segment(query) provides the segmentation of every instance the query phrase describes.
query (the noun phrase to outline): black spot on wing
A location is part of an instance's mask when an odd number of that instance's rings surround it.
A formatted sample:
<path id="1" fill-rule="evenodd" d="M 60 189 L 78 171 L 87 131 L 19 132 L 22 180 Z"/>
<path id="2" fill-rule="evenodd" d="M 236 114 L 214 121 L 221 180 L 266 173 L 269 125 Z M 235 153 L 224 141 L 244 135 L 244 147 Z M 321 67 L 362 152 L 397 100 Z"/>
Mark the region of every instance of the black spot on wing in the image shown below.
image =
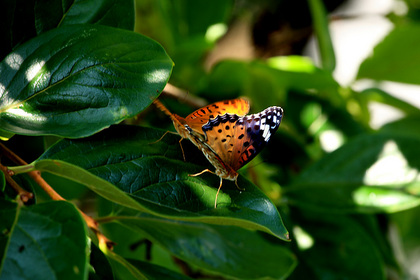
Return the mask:
<path id="1" fill-rule="evenodd" d="M 209 131 L 213 129 L 215 127 L 219 126 L 220 124 L 224 124 L 228 122 L 236 122 L 239 118 L 239 116 L 235 114 L 233 114 L 225 113 L 227 114 L 215 116 L 217 117 L 213 119 L 211 119 L 205 124 L 202 127 L 203 132 Z M 230 128 L 225 128 L 227 129 L 231 128 L 229 127 Z"/>

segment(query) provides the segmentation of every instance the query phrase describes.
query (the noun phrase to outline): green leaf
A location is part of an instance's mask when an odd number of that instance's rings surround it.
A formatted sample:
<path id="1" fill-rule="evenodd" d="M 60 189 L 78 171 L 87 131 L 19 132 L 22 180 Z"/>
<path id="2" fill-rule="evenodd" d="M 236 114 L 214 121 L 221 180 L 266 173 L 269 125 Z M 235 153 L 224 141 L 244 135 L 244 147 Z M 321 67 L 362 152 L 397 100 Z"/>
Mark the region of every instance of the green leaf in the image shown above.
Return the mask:
<path id="1" fill-rule="evenodd" d="M 106 250 L 106 253 L 105 253 L 109 260 L 113 269 L 113 271 L 116 271 L 122 274 L 120 279 L 125 279 L 132 280 L 130 279 L 144 280 L 148 279 L 146 276 L 127 260 L 121 256 L 117 254 L 112 251 Z"/>
<path id="2" fill-rule="evenodd" d="M 256 186 L 239 176 L 238 183 L 246 191 L 239 191 L 233 182 L 225 180 L 218 198 L 218 209 L 213 208 L 215 197 L 219 184 L 219 178 L 211 174 L 195 177 L 187 175 L 197 173 L 205 168 L 213 168 L 208 164 L 203 166 L 207 161 L 198 149 L 187 141 L 183 141 L 186 159 L 195 163 L 184 162 L 179 144 L 179 136 L 167 135 L 160 141 L 162 131 L 146 128 L 127 126 L 115 126 L 89 138 L 76 140 L 64 140 L 51 147 L 34 165 L 35 169 L 46 171 L 77 181 L 109 200 L 131 208 L 170 218 L 217 224 L 235 225 L 267 232 L 287 241 L 288 233 L 275 206 Z M 15 172 L 20 168 L 14 167 Z"/>
<path id="3" fill-rule="evenodd" d="M 420 214 L 420 206 L 406 211 L 391 214 L 389 217 L 392 223 L 396 228 L 399 234 L 399 241 L 402 247 L 402 251 L 404 252 L 408 259 L 417 259 L 417 255 L 420 244 L 420 238 L 419 234 L 420 229 L 420 225 L 418 222 L 418 218 Z"/>
<path id="4" fill-rule="evenodd" d="M 310 237 L 314 242 L 312 246 L 306 249 L 301 252 L 301 260 L 312 269 L 317 277 L 313 279 L 364 279 L 368 274 L 370 279 L 385 279 L 385 265 L 382 257 L 374 241 L 365 228 L 359 224 L 356 219 L 345 215 L 338 215 L 323 213 L 312 211 L 302 211 L 294 210 L 294 220 L 299 223 L 301 227 Z"/>
<path id="5" fill-rule="evenodd" d="M 164 1 L 159 3 L 161 15 L 160 16 L 166 21 L 166 25 L 172 29 L 170 33 L 177 45 L 182 47 L 185 42 L 191 42 L 198 39 L 200 41 L 204 38 L 209 27 L 215 24 L 227 22 L 229 14 L 232 8 L 233 1 L 229 0 L 216 0 L 212 2 L 212 5 L 208 5 L 204 2 L 189 0 L 182 0 L 174 2 L 166 2 Z"/>
<path id="6" fill-rule="evenodd" d="M 329 22 L 327 13 L 324 6 L 323 1 L 319 0 L 309 0 L 308 3 L 310 8 L 313 21 L 313 25 L 316 33 L 318 45 L 320 52 L 322 64 L 323 68 L 328 71 L 331 72 L 335 69 L 335 58 L 334 51 L 331 39 L 329 32 Z"/>
<path id="7" fill-rule="evenodd" d="M 140 271 L 145 275 L 147 279 L 161 279 L 182 280 L 189 280 L 193 279 L 183 275 L 165 268 L 161 266 L 142 261 L 136 260 L 129 260 L 130 264 L 137 268 Z M 126 279 L 128 278 L 124 278 L 122 279 Z"/>
<path id="8" fill-rule="evenodd" d="M 91 247 L 91 251 L 89 257 L 92 270 L 89 271 L 89 280 L 112 280 L 114 279 L 112 269 L 110 264 L 107 258 L 103 252 L 93 243 L 90 244 Z"/>
<path id="9" fill-rule="evenodd" d="M 4 265 L 6 253 L 10 242 L 11 232 L 15 223 L 16 223 L 17 219 L 18 212 L 18 208 L 17 204 L 0 198 L 0 256 L 0 277 L 1 275 L 1 269 Z"/>
<path id="10" fill-rule="evenodd" d="M 258 233 L 235 227 L 210 225 L 197 223 L 170 221 L 147 215 L 138 214 L 130 217 L 115 217 L 116 222 L 147 236 L 151 240 L 159 244 L 181 259 L 210 272 L 224 276 L 242 279 L 285 279 L 293 270 L 296 264 L 295 256 L 286 248 L 275 243 L 270 242 Z"/>
<path id="11" fill-rule="evenodd" d="M 62 201 L 55 201 L 16 209 L 15 205 L 1 203 L 0 215 L 10 217 L 2 220 L 2 234 L 6 234 L 8 241 L 5 257 L 3 259 L 0 279 L 85 279 L 87 274 L 87 255 L 88 245 L 86 236 L 87 231 L 83 221 L 77 210 L 72 204 Z M 14 219 L 13 225 L 9 226 L 12 219 Z"/>
<path id="12" fill-rule="evenodd" d="M 377 45 L 374 49 L 373 55 L 364 61 L 360 67 L 357 79 L 368 78 L 376 80 L 386 80 L 405 83 L 416 84 L 420 84 L 417 73 L 420 71 L 420 65 L 418 62 L 420 59 L 420 54 L 413 46 L 420 45 L 420 24 L 411 22 L 395 27 L 382 42 Z"/>
<path id="13" fill-rule="evenodd" d="M 351 115 L 343 105 L 331 102 L 329 98 L 306 94 L 301 92 L 293 91 L 288 96 L 287 103 L 288 121 L 292 122 L 300 134 L 308 134 L 313 136 L 320 133 L 321 131 L 330 130 L 334 128 L 341 131 L 345 135 L 351 137 L 366 132 L 367 128 L 355 119 L 353 115 Z"/>
<path id="14" fill-rule="evenodd" d="M 0 140 L 5 141 L 6 141 L 13 137 L 16 134 L 9 132 L 5 131 L 1 129 L 0 130 Z"/>
<path id="15" fill-rule="evenodd" d="M 35 24 L 38 35 L 39 34 L 57 27 L 75 24 L 87 24 L 85 23 L 97 24 L 120 28 L 129 30 L 133 30 L 134 26 L 134 5 L 133 0 L 103 0 L 99 1 L 95 0 L 81 1 L 69 0 L 63 1 L 37 0 L 34 8 L 35 16 Z"/>
<path id="16" fill-rule="evenodd" d="M 133 116 L 145 109 L 165 86 L 172 70 L 172 62 L 160 45 L 150 39 L 136 33 L 98 25 L 72 25 L 49 31 L 31 40 L 18 48 L 0 63 L 0 126 L 4 130 L 20 134 L 35 135 L 51 134 L 68 137 L 80 137 L 90 135 L 108 126 Z"/>
<path id="17" fill-rule="evenodd" d="M 306 67 L 298 69 L 285 68 L 284 64 L 291 64 L 297 59 L 293 58 L 287 59 L 272 58 L 268 63 L 264 63 L 257 61 L 248 62 L 232 61 L 224 61 L 216 65 L 210 74 L 209 79 L 209 85 L 206 91 L 211 93 L 211 97 L 220 100 L 241 95 L 249 96 L 252 100 L 252 109 L 257 111 L 265 109 L 269 105 L 283 105 L 286 99 L 287 92 L 292 90 L 301 91 L 316 90 L 321 96 L 324 95 L 329 99 L 336 103 L 342 103 L 342 97 L 338 95 L 338 84 L 327 71 L 309 65 L 309 61 L 305 61 Z"/>
<path id="18" fill-rule="evenodd" d="M 24 43 L 30 39 L 44 32 L 57 27 L 72 24 L 84 24 L 88 23 L 105 25 L 129 30 L 133 30 L 134 24 L 134 4 L 132 0 L 103 0 L 99 1 L 93 0 L 83 1 L 67 0 L 63 1 L 55 0 L 26 0 L 22 1 L 6 0 L 0 2 L 0 11 L 4 12 L 4 16 L 1 17 L 1 25 L 6 32 L 1 34 L 8 35 L 2 37 L 2 43 L 0 47 L 0 60 L 18 46 Z"/>
<path id="19" fill-rule="evenodd" d="M 5 174 L 2 172 L 0 172 L 0 188 L 1 192 L 4 192 L 6 183 L 5 178 Z"/>
<path id="20" fill-rule="evenodd" d="M 416 115 L 420 114 L 420 110 L 419 108 L 408 103 L 402 100 L 397 98 L 382 90 L 377 88 L 371 88 L 364 90 L 358 94 L 358 98 L 362 99 L 367 105 L 373 101 L 388 105 L 389 105 L 402 111 L 408 115 Z"/>
<path id="21" fill-rule="evenodd" d="M 420 204 L 420 181 L 418 176 L 420 168 L 420 152 L 417 147 L 420 143 L 420 133 L 417 132 L 418 122 L 407 119 L 388 126 L 377 133 L 369 135 L 362 135 L 353 139 L 337 150 L 321 159 L 303 172 L 292 185 L 285 189 L 284 194 L 290 202 L 303 206 L 333 211 L 394 212 L 414 207 Z"/>

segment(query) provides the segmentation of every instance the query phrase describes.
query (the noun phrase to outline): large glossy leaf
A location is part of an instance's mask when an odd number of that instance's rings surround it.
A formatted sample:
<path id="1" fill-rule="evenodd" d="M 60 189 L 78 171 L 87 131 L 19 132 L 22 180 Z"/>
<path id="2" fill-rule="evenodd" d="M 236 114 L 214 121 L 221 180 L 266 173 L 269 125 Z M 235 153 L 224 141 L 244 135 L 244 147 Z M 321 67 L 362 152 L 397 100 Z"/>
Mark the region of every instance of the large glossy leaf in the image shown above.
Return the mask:
<path id="1" fill-rule="evenodd" d="M 0 230 L 1 228 L 0 241 L 0 268 L 2 267 L 4 262 L 10 238 L 9 234 L 17 220 L 17 215 L 18 211 L 17 204 L 0 198 Z M 1 276 L 1 269 L 0 274 Z"/>
<path id="2" fill-rule="evenodd" d="M 165 220 L 147 215 L 139 214 L 131 217 L 115 217 L 116 222 L 147 236 L 147 238 L 161 245 L 177 257 L 212 273 L 240 279 L 285 279 L 293 270 L 296 264 L 296 260 L 293 254 L 286 248 L 278 244 L 269 242 L 258 233 L 235 227 L 210 225 L 195 223 Z"/>
<path id="3" fill-rule="evenodd" d="M 140 112 L 149 105 L 166 84 L 172 70 L 172 62 L 160 45 L 154 41 L 141 35 L 131 32 L 98 25 L 72 25 L 49 31 L 29 41 L 15 50 L 0 63 L 0 125 L 3 130 L 21 134 L 36 135 L 52 134 L 69 137 L 78 137 L 90 135 L 112 124 L 117 123 Z"/>
<path id="4" fill-rule="evenodd" d="M 137 268 L 137 269 L 141 270 L 144 275 L 146 275 L 147 279 L 163 279 L 184 280 L 189 280 L 193 279 L 183 275 L 165 268 L 161 266 L 142 261 L 136 260 L 129 260 L 131 264 Z"/>
<path id="5" fill-rule="evenodd" d="M 0 2 L 0 9 L 1 13 L 0 22 L 0 28 L 2 36 L 2 43 L 0 46 L 0 61 L 14 49 L 28 40 L 44 32 L 57 27 L 72 24 L 83 24 L 87 23 L 98 24 L 132 30 L 134 26 L 134 5 L 133 0 L 90 0 L 86 1 L 70 0 L 61 1 L 59 0 L 5 0 Z"/>
<path id="6" fill-rule="evenodd" d="M 375 48 L 372 56 L 365 60 L 360 67 L 358 75 L 358 78 L 368 78 L 378 80 L 386 80 L 406 83 L 419 84 L 420 82 L 417 74 L 420 70 L 420 65 L 418 62 L 420 59 L 420 55 L 414 47 L 420 43 L 420 23 L 409 23 L 397 26 L 394 30 L 390 32 L 384 40 L 379 44 Z"/>
<path id="7" fill-rule="evenodd" d="M 0 279 L 86 279 L 88 261 L 87 256 L 88 244 L 86 236 L 87 232 L 83 220 L 74 206 L 66 201 L 51 202 L 19 208 L 12 204 L 1 201 L 0 206 L 1 224 L 3 240 L 7 238 L 7 245 L 1 266 Z"/>
<path id="8" fill-rule="evenodd" d="M 117 275 L 117 279 L 132 280 L 136 280 L 143 279 L 147 280 L 160 279 L 186 280 L 190 280 L 190 278 L 161 266 L 142 261 L 126 259 L 118 255 L 113 252 L 108 252 L 108 257 L 111 261 L 113 265 L 113 272 Z"/>
<path id="9" fill-rule="evenodd" d="M 205 168 L 212 168 L 198 149 L 187 141 L 183 142 L 186 157 L 189 162 L 184 162 L 178 142 L 180 137 L 172 135 L 167 135 L 160 141 L 156 142 L 163 135 L 162 131 L 152 129 L 128 126 L 116 126 L 89 138 L 76 140 L 63 140 L 52 147 L 37 161 L 28 167 L 10 168 L 16 171 L 32 168 L 53 173 L 70 179 L 85 185 L 100 195 L 109 200 L 131 208 L 170 218 L 217 224 L 224 224 L 241 226 L 246 228 L 266 231 L 282 239 L 288 239 L 288 233 L 276 208 L 268 198 L 254 185 L 240 176 L 237 184 L 246 190 L 240 192 L 232 181 L 225 181 L 222 189 L 218 197 L 218 208 L 214 209 L 214 203 L 219 181 L 219 177 L 209 174 L 194 178 L 187 175 L 197 173 Z"/>
<path id="10" fill-rule="evenodd" d="M 394 212 L 414 207 L 420 204 L 420 182 L 419 178 L 420 162 L 420 152 L 418 148 L 420 141 L 420 134 L 418 130 L 418 117 L 416 120 L 410 119 L 405 119 L 389 125 L 377 133 L 369 135 L 362 135 L 350 141 L 339 149 L 323 158 L 304 171 L 294 183 L 285 190 L 284 194 L 290 201 L 303 206 L 327 209 L 331 211 L 380 211 Z"/>
<path id="11" fill-rule="evenodd" d="M 59 1 L 43 0 L 37 0 L 34 7 L 35 17 L 35 25 L 38 34 L 57 27 L 74 24 L 83 24 L 88 23 L 104 25 L 130 30 L 133 30 L 134 26 L 134 5 L 133 0 L 90 0 L 86 1 L 74 0 Z"/>

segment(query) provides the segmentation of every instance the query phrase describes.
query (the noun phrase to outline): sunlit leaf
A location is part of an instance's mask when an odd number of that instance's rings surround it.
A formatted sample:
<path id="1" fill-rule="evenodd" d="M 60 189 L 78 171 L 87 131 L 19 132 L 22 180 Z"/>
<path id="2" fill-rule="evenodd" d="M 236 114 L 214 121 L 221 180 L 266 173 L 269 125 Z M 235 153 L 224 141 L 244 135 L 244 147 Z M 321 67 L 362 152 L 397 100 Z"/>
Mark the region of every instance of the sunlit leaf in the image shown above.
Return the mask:
<path id="1" fill-rule="evenodd" d="M 108 126 L 133 116 L 147 107 L 163 88 L 169 78 L 172 68 L 172 62 L 160 45 L 147 37 L 131 32 L 98 25 L 71 25 L 46 32 L 22 45 L 0 63 L 0 127 L 4 130 L 20 134 L 37 135 L 51 134 L 69 137 L 78 137 L 90 135 Z"/>
<path id="2" fill-rule="evenodd" d="M 162 131 L 152 129 L 128 126 L 116 126 L 90 138 L 75 140 L 63 140 L 52 147 L 38 160 L 28 167 L 15 167 L 11 169 L 18 173 L 28 168 L 50 172 L 83 184 L 100 195 L 109 200 L 130 208 L 176 219 L 223 225 L 236 225 L 251 229 L 265 231 L 287 241 L 288 233 L 276 208 L 268 198 L 254 185 L 240 176 L 238 183 L 245 191 L 239 191 L 233 182 L 226 181 L 218 197 L 218 208 L 213 208 L 219 180 L 217 176 L 210 174 L 199 177 L 190 177 L 189 174 L 194 174 L 210 166 L 201 164 L 207 162 L 196 147 L 185 145 L 186 158 L 195 163 L 184 162 L 178 142 L 179 138 L 173 135 L 167 135 L 160 141 L 156 142 L 162 135 Z"/>
<path id="3" fill-rule="evenodd" d="M 420 43 L 420 24 L 411 22 L 405 24 L 396 26 L 385 38 L 382 42 L 377 45 L 374 50 L 373 55 L 364 61 L 360 67 L 357 78 L 368 78 L 376 80 L 386 80 L 405 83 L 416 84 L 420 83 L 417 73 L 420 71 L 420 65 L 416 62 L 420 60 L 420 55 L 414 47 Z"/>
<path id="4" fill-rule="evenodd" d="M 342 211 L 395 212 L 414 207 L 420 204 L 420 177 L 419 173 L 420 167 L 420 155 L 417 147 L 420 143 L 420 134 L 415 132 L 418 122 L 412 122 L 408 120 L 396 122 L 393 126 L 388 126 L 378 133 L 370 135 L 362 135 L 354 139 L 305 170 L 293 184 L 284 191 L 287 198 L 303 206 L 321 208 L 330 211 Z M 394 133 L 403 125 L 407 130 L 402 133 Z"/>

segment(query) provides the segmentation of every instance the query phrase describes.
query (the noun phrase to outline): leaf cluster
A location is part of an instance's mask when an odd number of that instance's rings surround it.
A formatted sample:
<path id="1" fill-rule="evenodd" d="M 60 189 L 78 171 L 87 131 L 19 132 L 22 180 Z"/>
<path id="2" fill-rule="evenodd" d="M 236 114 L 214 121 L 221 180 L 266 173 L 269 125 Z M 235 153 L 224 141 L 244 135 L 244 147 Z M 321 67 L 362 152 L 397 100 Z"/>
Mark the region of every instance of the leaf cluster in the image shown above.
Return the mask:
<path id="1" fill-rule="evenodd" d="M 8 13 L 2 19 L 5 40 L 0 49 L 0 134 L 2 151 L 0 179 L 0 279 L 182 279 L 219 277 L 229 279 L 367 279 L 410 278 L 410 267 L 397 258 L 397 247 L 407 259 L 415 255 L 419 245 L 417 216 L 420 202 L 420 151 L 419 108 L 388 93 L 379 86 L 382 80 L 418 85 L 415 43 L 420 34 L 414 3 L 407 1 L 409 12 L 404 18 L 389 14 L 396 26 L 360 66 L 355 82 L 366 79 L 378 82 L 375 87 L 359 89 L 341 85 L 334 79 L 335 56 L 328 28 L 328 12 L 321 0 L 305 0 L 304 16 L 310 16 L 321 56 L 320 67 L 301 55 L 275 56 L 267 59 L 239 60 L 223 59 L 208 69 L 206 60 L 216 49 L 221 36 L 233 29 L 233 23 L 274 4 L 269 0 L 259 5 L 221 0 L 208 2 L 191 0 L 173 1 L 120 0 L 86 1 L 49 1 L 33 0 L 23 5 L 18 1 L 3 1 L 0 8 Z M 211 174 L 194 177 L 187 176 L 212 167 L 198 149 L 186 140 L 179 145 L 180 137 L 166 132 L 174 129 L 169 119 L 150 104 L 161 94 L 168 82 L 209 102 L 244 96 L 252 101 L 252 113 L 274 105 L 282 106 L 285 113 L 282 125 L 266 149 L 240 172 L 238 183 L 244 190 L 238 190 L 233 182 L 225 181 L 218 199 L 218 208 L 213 207 L 219 178 Z M 400 111 L 404 116 L 379 128 L 371 127 L 371 103 L 379 103 Z M 184 116 L 196 109 L 180 100 L 165 98 L 164 102 L 172 112 Z M 64 200 L 51 199 L 30 175 L 38 170 L 45 180 Z M 12 163 L 14 152 L 32 162 L 28 164 Z M 35 194 L 29 201 L 22 200 L 21 192 Z M 84 214 L 92 215 L 99 227 L 92 226 Z M 113 250 L 104 243 L 104 236 L 115 243 Z"/>

